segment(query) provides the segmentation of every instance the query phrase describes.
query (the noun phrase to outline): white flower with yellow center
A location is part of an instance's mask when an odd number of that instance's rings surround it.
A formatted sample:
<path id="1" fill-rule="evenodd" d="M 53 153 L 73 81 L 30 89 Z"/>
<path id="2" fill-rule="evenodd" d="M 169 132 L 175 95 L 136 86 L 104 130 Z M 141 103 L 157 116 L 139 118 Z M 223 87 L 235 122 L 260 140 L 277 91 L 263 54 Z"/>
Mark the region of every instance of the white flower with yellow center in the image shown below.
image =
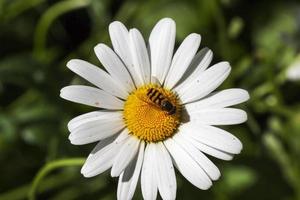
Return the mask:
<path id="1" fill-rule="evenodd" d="M 241 153 L 242 144 L 236 137 L 213 125 L 221 125 L 238 124 L 246 121 L 247 117 L 246 113 L 239 109 L 227 107 L 244 102 L 250 98 L 246 90 L 238 89 L 228 89 L 212 93 L 228 76 L 231 68 L 228 62 L 221 62 L 208 68 L 212 58 L 211 50 L 204 48 L 197 53 L 201 38 L 199 34 L 192 33 L 185 38 L 173 56 L 176 30 L 174 21 L 166 17 L 157 23 L 150 34 L 148 47 L 138 29 L 127 30 L 121 22 L 112 22 L 108 28 L 114 51 L 104 44 L 98 44 L 94 49 L 96 54 L 106 71 L 82 60 L 70 60 L 67 65 L 70 69 L 97 87 L 77 85 L 68 86 L 62 89 L 60 96 L 65 99 L 75 102 L 99 108 L 100 110 L 81 115 L 71 120 L 67 126 L 71 133 L 69 137 L 72 144 L 81 145 L 100 141 L 88 157 L 80 172 L 86 177 L 93 177 L 111 168 L 111 177 L 119 177 L 117 196 L 120 200 L 132 199 L 139 177 L 141 177 L 141 188 L 144 199 L 149 200 L 156 199 L 158 190 L 163 199 L 168 200 L 175 199 L 177 187 L 174 166 L 187 180 L 200 189 L 207 190 L 220 176 L 220 170 L 207 158 L 206 154 L 225 160 L 231 160 L 235 154 Z"/>

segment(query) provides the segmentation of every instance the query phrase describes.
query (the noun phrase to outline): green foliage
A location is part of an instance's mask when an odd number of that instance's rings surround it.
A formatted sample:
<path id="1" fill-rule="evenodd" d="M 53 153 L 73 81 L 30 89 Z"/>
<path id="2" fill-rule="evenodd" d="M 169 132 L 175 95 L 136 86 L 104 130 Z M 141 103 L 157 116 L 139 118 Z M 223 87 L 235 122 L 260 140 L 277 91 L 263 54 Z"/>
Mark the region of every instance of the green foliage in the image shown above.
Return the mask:
<path id="1" fill-rule="evenodd" d="M 231 0 L 185 0 L 142 1 L 134 0 L 120 1 L 94 0 L 0 0 L 0 167 L 1 171 L 0 184 L 0 200 L 35 199 L 69 200 L 74 199 L 115 199 L 117 183 L 107 173 L 90 179 L 83 178 L 79 170 L 84 160 L 74 158 L 87 156 L 94 145 L 74 146 L 69 143 L 66 125 L 71 118 L 90 110 L 90 108 L 67 102 L 59 98 L 59 92 L 62 87 L 81 80 L 66 68 L 65 63 L 72 58 L 80 58 L 100 65 L 93 53 L 93 47 L 100 42 L 110 44 L 108 33 L 108 24 L 114 20 L 120 20 L 129 27 L 138 27 L 146 38 L 156 21 L 163 17 L 171 17 L 177 22 L 177 45 L 191 32 L 201 33 L 202 39 L 202 47 L 207 46 L 214 51 L 214 62 L 228 60 L 232 66 L 232 74 L 221 87 L 239 87 L 250 91 L 251 99 L 243 107 L 248 113 L 248 122 L 237 126 L 225 127 L 242 140 L 244 147 L 242 153 L 229 163 L 211 158 L 221 170 L 222 176 L 209 191 L 202 191 L 195 188 L 178 174 L 178 199 L 216 199 L 221 200 L 244 199 L 284 199 L 289 200 L 300 199 L 300 108 L 299 83 L 286 80 L 286 71 L 289 65 L 299 58 L 300 3 L 296 0 L 286 1 L 274 0 L 253 1 Z M 137 190 L 136 199 L 141 199 L 141 193 Z"/>

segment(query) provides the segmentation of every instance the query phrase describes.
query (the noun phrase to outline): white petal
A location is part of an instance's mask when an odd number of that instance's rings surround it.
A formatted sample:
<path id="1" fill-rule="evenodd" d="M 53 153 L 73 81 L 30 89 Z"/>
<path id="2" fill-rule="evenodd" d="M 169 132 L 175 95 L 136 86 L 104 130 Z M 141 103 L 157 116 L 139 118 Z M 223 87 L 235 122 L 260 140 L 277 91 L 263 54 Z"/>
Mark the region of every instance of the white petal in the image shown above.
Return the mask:
<path id="1" fill-rule="evenodd" d="M 222 108 L 227 107 L 245 102 L 249 99 L 249 95 L 247 91 L 242 89 L 231 88 L 233 89 L 228 89 L 213 93 L 207 97 L 196 102 L 190 103 L 185 105 L 185 107 L 188 112 L 191 111 L 208 108 Z"/>
<path id="2" fill-rule="evenodd" d="M 239 140 L 238 138 L 226 131 L 219 128 L 214 127 L 194 122 L 191 122 L 184 124 L 179 128 L 182 133 L 182 134 L 186 134 L 190 137 L 192 137 L 196 140 L 214 148 L 233 154 L 239 154 L 242 149 L 242 144 Z"/>
<path id="3" fill-rule="evenodd" d="M 94 112 L 89 112 L 78 116 L 76 117 L 75 117 L 68 122 L 67 126 L 69 131 L 73 130 L 74 129 L 80 125 L 81 123 L 82 125 L 82 121 L 84 122 L 86 120 L 93 119 L 91 118 L 102 116 L 100 115 L 104 115 L 108 113 L 109 114 L 112 112 L 110 111 L 92 111 Z M 114 112 L 116 111 L 111 111 Z"/>
<path id="4" fill-rule="evenodd" d="M 118 111 L 109 111 L 105 110 L 107 111 L 95 111 L 83 114 L 76 117 L 69 121 L 68 126 L 67 124 L 69 132 L 75 131 L 73 130 L 79 127 L 79 126 L 88 122 L 93 121 L 104 119 L 109 119 L 111 116 L 114 117 L 117 115 L 117 116 L 121 116 L 122 113 Z"/>
<path id="5" fill-rule="evenodd" d="M 92 177 L 97 175 L 105 171 L 111 167 L 113 163 L 114 159 L 116 155 L 119 151 L 121 146 L 128 138 L 129 137 L 127 129 L 123 129 L 125 130 L 115 139 L 115 137 L 112 137 L 99 142 L 98 144 L 91 153 L 88 157 L 86 161 L 81 170 L 81 173 L 86 177 Z"/>
<path id="6" fill-rule="evenodd" d="M 152 164 L 156 162 L 155 151 L 155 144 L 153 143 L 149 143 L 151 144 L 147 144 L 145 151 L 144 159 L 142 168 L 141 179 L 141 186 L 143 198 L 146 200 L 155 200 L 157 196 L 157 184 L 156 171 Z"/>
<path id="7" fill-rule="evenodd" d="M 247 115 L 245 111 L 239 109 L 231 108 L 215 108 L 209 109 L 203 109 L 195 110 L 188 112 L 190 121 L 195 121 L 202 124 L 213 125 L 228 125 L 239 124 L 245 122 L 247 119 Z"/>
<path id="8" fill-rule="evenodd" d="M 97 57 L 105 68 L 110 74 L 114 80 L 118 81 L 124 88 L 125 86 L 126 91 L 130 93 L 131 92 L 135 89 L 135 87 L 130 75 L 126 68 L 122 62 L 119 58 L 109 47 L 104 44 L 98 44 L 94 49 Z"/>
<path id="9" fill-rule="evenodd" d="M 72 59 L 74 60 L 70 60 L 67 64 L 67 67 L 74 72 L 91 83 L 109 93 L 113 95 L 124 99 L 128 96 L 128 92 L 121 87 L 119 85 L 110 75 L 103 70 L 98 67 L 87 62 L 82 60 L 76 59 Z"/>
<path id="10" fill-rule="evenodd" d="M 172 89 L 177 82 L 178 82 L 185 72 L 190 64 L 198 49 L 200 44 L 201 38 L 202 37 L 198 34 L 193 33 L 186 37 L 176 52 L 172 60 L 172 63 L 168 73 L 166 77 L 165 84 L 166 87 Z"/>
<path id="11" fill-rule="evenodd" d="M 157 77 L 161 84 L 162 83 L 163 83 L 166 75 L 169 69 L 173 53 L 175 41 L 176 27 L 175 23 L 172 19 L 168 18 L 164 18 L 159 21 L 155 26 L 152 31 L 149 38 L 150 51 L 151 59 L 151 75 Z"/>
<path id="12" fill-rule="evenodd" d="M 201 167 L 208 175 L 212 180 L 216 180 L 219 179 L 220 175 L 221 175 L 219 170 L 213 162 L 211 161 L 200 151 L 190 142 L 188 140 L 187 141 L 183 135 L 182 137 L 183 134 L 178 133 L 172 138 L 180 145 L 181 145 L 184 150 L 189 153 L 189 154 Z"/>
<path id="13" fill-rule="evenodd" d="M 131 29 L 129 33 L 130 41 L 130 49 L 132 57 L 133 65 L 137 76 L 133 78 L 137 86 L 141 86 L 150 82 L 150 75 L 151 77 L 150 70 L 150 63 L 146 45 L 144 40 L 140 32 L 136 29 Z"/>
<path id="14" fill-rule="evenodd" d="M 180 98 L 183 103 L 188 103 L 199 99 L 207 95 L 213 91 L 220 85 L 222 84 L 229 74 L 231 69 L 229 63 L 227 62 L 221 62 L 211 67 L 207 70 L 205 71 L 191 83 L 186 87 L 178 89 L 179 88 L 175 88 L 175 91 L 179 94 Z"/>
<path id="15" fill-rule="evenodd" d="M 176 198 L 176 189 L 177 187 L 175 174 L 173 164 L 170 156 L 168 152 L 162 142 L 158 142 L 160 143 L 156 143 L 155 147 L 156 151 L 156 162 L 152 163 L 156 165 L 156 169 L 157 171 L 156 173 L 157 177 L 158 189 L 161 195 L 162 199 L 171 200 Z"/>
<path id="16" fill-rule="evenodd" d="M 127 29 L 122 23 L 118 21 L 113 21 L 109 26 L 109 32 L 111 40 L 114 50 L 119 56 L 125 64 L 127 66 L 133 65 L 132 64 L 131 55 L 129 49 L 129 34 Z"/>
<path id="17" fill-rule="evenodd" d="M 206 190 L 211 187 L 212 183 L 209 177 L 208 176 L 193 158 L 184 150 L 171 138 L 163 142 L 165 145 L 173 158 L 177 168 L 186 179 L 195 186 L 199 188 L 199 189 Z"/>
<path id="18" fill-rule="evenodd" d="M 136 158 L 129 165 L 121 175 L 120 175 L 118 184 L 117 197 L 118 200 L 130 200 L 133 198 L 134 194 L 137 184 L 141 169 L 143 161 L 144 153 L 145 143 L 142 141 L 139 148 L 139 152 Z"/>
<path id="19" fill-rule="evenodd" d="M 125 127 L 123 122 L 123 118 L 122 113 L 118 112 L 117 112 L 105 115 L 101 115 L 100 117 L 89 118 L 88 120 L 84 120 L 83 122 L 73 129 L 72 130 L 71 134 L 69 135 L 69 139 L 71 143 L 77 145 L 81 145 L 90 143 L 98 141 L 111 136 L 117 133 Z"/>
<path id="20" fill-rule="evenodd" d="M 211 156 L 215 157 L 219 159 L 226 160 L 232 160 L 233 158 L 233 154 L 230 154 L 226 152 L 216 149 L 201 142 L 197 140 L 196 140 L 192 137 L 191 137 L 187 134 L 181 134 L 182 138 L 183 137 L 193 145 L 199 150 Z"/>
<path id="21" fill-rule="evenodd" d="M 210 64 L 213 57 L 213 53 L 210 49 L 206 48 L 204 48 L 198 52 L 192 61 L 192 62 L 187 70 L 181 79 L 176 89 L 177 90 L 179 91 L 183 89 L 184 90 L 183 88 L 187 88 L 196 78 L 198 78 L 209 65 Z"/>
<path id="22" fill-rule="evenodd" d="M 123 109 L 123 105 L 124 103 L 123 101 L 100 89 L 87 86 L 77 85 L 71 85 L 73 86 L 68 86 L 61 89 L 61 91 L 60 96 L 65 99 L 74 102 L 91 106 L 101 108 L 111 109 L 115 110 L 119 110 Z"/>
<path id="23" fill-rule="evenodd" d="M 120 175 L 136 155 L 137 153 L 139 148 L 140 140 L 134 136 L 132 136 L 123 144 L 118 154 L 117 154 L 113 164 L 113 166 L 111 170 L 111 175 L 112 177 L 116 177 Z"/>

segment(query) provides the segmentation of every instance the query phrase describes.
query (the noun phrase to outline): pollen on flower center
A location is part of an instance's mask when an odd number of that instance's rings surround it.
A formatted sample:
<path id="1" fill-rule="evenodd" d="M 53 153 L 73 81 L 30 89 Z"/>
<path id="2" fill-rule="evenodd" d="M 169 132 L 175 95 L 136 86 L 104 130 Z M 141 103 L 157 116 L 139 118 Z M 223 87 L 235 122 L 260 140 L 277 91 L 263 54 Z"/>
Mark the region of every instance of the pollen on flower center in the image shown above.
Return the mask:
<path id="1" fill-rule="evenodd" d="M 175 134 L 179 125 L 180 121 L 180 117 L 181 109 L 179 100 L 177 96 L 169 90 L 154 84 L 149 84 L 139 88 L 129 95 L 125 103 L 124 110 L 124 119 L 125 123 L 131 134 L 147 142 L 157 142 L 162 141 L 171 136 Z"/>

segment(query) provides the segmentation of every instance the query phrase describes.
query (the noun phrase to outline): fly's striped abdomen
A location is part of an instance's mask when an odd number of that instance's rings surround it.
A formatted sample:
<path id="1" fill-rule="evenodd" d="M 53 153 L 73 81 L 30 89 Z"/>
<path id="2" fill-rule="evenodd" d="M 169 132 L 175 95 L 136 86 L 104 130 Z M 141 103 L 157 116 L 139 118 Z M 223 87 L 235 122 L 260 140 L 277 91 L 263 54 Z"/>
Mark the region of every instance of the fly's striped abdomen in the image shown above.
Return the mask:
<path id="1" fill-rule="evenodd" d="M 158 105 L 159 107 L 163 101 L 168 99 L 160 92 L 154 88 L 150 88 L 147 93 L 148 98 L 154 103 Z"/>
<path id="2" fill-rule="evenodd" d="M 147 92 L 147 96 L 151 102 L 158 106 L 161 109 L 168 112 L 168 114 L 172 115 L 173 114 L 176 112 L 176 108 L 160 91 L 154 88 L 149 88 Z"/>

